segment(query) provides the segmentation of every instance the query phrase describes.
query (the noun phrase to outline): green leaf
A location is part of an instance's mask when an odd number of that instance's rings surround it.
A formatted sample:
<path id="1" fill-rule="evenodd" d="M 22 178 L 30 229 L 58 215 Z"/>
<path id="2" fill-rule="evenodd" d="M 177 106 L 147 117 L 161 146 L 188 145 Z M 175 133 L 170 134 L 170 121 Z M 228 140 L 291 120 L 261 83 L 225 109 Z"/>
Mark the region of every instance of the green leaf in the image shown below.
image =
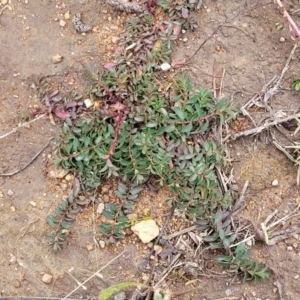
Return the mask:
<path id="1" fill-rule="evenodd" d="M 151 128 L 153 128 L 157 126 L 158 125 L 157 122 L 153 121 L 149 122 L 146 124 L 146 127 Z"/>
<path id="2" fill-rule="evenodd" d="M 147 287 L 146 285 L 134 282 L 126 282 L 122 283 L 111 286 L 108 288 L 102 290 L 99 295 L 98 300 L 107 300 L 115 294 L 129 287 L 131 287 L 133 286 L 146 288 Z"/>
<path id="3" fill-rule="evenodd" d="M 183 121 L 184 121 L 186 116 L 185 112 L 180 108 L 178 107 L 173 107 L 172 109 L 182 122 Z"/>
<path id="4" fill-rule="evenodd" d="M 189 123 L 189 124 L 182 126 L 181 131 L 181 132 L 186 133 L 190 132 L 191 131 L 193 127 L 192 123 Z"/>
<path id="5" fill-rule="evenodd" d="M 49 215 L 48 217 L 47 215 L 47 222 L 51 227 L 55 227 L 58 222 L 58 221 L 53 215 Z"/>

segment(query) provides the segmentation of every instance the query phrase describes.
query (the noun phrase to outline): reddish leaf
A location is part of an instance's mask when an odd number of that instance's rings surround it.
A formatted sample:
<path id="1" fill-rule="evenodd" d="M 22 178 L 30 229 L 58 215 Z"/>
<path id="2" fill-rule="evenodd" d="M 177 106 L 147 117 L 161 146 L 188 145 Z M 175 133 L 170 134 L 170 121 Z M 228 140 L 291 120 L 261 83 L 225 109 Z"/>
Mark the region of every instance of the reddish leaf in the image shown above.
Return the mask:
<path id="1" fill-rule="evenodd" d="M 175 24 L 173 30 L 173 35 L 178 36 L 180 34 L 181 30 L 181 25 Z"/>
<path id="2" fill-rule="evenodd" d="M 104 68 L 108 69 L 112 69 L 118 64 L 116 63 L 106 63 L 105 65 L 104 63 Z"/>
<path id="3" fill-rule="evenodd" d="M 189 12 L 187 8 L 183 7 L 182 10 L 181 14 L 182 12 L 182 17 L 185 19 L 187 19 L 189 15 Z"/>
<path id="4" fill-rule="evenodd" d="M 78 105 L 76 101 L 72 101 L 68 102 L 65 106 L 67 108 L 76 107 Z"/>
<path id="5" fill-rule="evenodd" d="M 67 112 L 63 110 L 59 109 L 55 109 L 55 110 L 54 112 L 57 117 L 63 119 L 69 118 L 71 116 L 70 113 Z"/>

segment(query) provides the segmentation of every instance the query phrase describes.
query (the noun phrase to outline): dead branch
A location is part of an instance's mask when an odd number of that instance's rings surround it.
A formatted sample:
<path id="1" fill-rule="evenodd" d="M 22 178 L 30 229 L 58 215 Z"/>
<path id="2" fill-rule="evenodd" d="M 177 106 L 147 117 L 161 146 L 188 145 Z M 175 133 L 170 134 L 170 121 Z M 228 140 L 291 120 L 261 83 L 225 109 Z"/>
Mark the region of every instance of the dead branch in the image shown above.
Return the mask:
<path id="1" fill-rule="evenodd" d="M 267 129 L 271 128 L 273 126 L 286 122 L 290 120 L 299 118 L 300 117 L 300 113 L 283 118 L 278 118 L 272 121 L 267 120 L 264 125 L 254 128 L 239 132 L 235 134 L 226 136 L 223 141 L 227 141 L 230 137 L 232 141 L 233 140 L 237 139 L 243 136 L 256 135 Z"/>
<path id="2" fill-rule="evenodd" d="M 19 169 L 9 173 L 0 173 L 0 176 L 3 177 L 7 177 L 12 176 L 22 171 L 28 167 L 42 152 L 46 149 L 51 141 L 52 140 L 55 138 L 51 137 L 47 142 L 33 157 L 27 164 Z"/>
<path id="3" fill-rule="evenodd" d="M 9 132 L 1 136 L 0 135 L 0 139 L 2 139 L 19 130 L 20 128 L 25 127 L 38 120 L 44 117 L 45 116 L 47 115 L 45 114 L 43 114 L 39 116 L 34 119 L 29 121 L 29 122 L 22 123 L 15 128 Z"/>

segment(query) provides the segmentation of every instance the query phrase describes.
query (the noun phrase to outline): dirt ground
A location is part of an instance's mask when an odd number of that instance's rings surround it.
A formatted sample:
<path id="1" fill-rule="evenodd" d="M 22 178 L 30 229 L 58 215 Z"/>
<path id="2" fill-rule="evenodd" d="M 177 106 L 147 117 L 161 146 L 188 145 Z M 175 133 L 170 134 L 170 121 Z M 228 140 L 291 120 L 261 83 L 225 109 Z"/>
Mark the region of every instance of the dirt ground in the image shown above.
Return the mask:
<path id="1" fill-rule="evenodd" d="M 98 229 L 99 222 L 94 207 L 85 208 L 72 229 L 72 236 L 62 251 L 55 254 L 48 245 L 46 217 L 68 192 L 68 181 L 47 178 L 47 167 L 55 142 L 51 142 L 49 147 L 27 168 L 14 176 L 0 178 L 0 299 L 21 299 L 33 297 L 64 298 L 77 287 L 76 279 L 82 283 L 100 269 L 101 276 L 95 276 L 85 284 L 86 290 L 79 288 L 69 298 L 96 299 L 100 289 L 119 282 L 140 280 L 147 275 L 141 269 L 141 263 L 148 253 L 148 246 L 142 244 L 134 237 L 111 246 L 97 247 L 97 241 L 104 240 Z M 101 65 L 109 61 L 115 47 L 115 39 L 122 30 L 123 22 L 127 15 L 116 11 L 98 0 L 63 1 L 51 0 L 11 0 L 10 9 L 5 9 L 0 16 L 0 136 L 31 118 L 32 111 L 38 107 L 45 109 L 29 85 L 28 78 L 33 74 L 52 76 L 59 86 L 66 91 L 71 90 L 84 91 L 83 63 L 93 61 Z M 288 28 L 278 31 L 275 24 L 284 20 L 273 2 L 263 0 L 256 6 L 250 0 L 226 1 L 204 0 L 201 10 L 193 14 L 200 27 L 194 32 L 186 33 L 187 40 L 178 40 L 174 48 L 173 60 L 179 60 L 194 53 L 199 46 L 214 30 L 220 22 L 227 20 L 226 25 L 202 47 L 185 71 L 191 76 L 195 84 L 207 89 L 213 89 L 213 65 L 218 85 L 221 81 L 224 68 L 223 95 L 239 105 L 245 103 L 275 75 L 279 75 L 295 42 Z M 251 221 L 258 226 L 271 212 L 280 207 L 281 215 L 291 212 L 299 200 L 299 189 L 296 185 L 296 169 L 286 157 L 267 141 L 263 133 L 256 139 L 249 137 L 230 142 L 231 160 L 229 167 L 240 190 L 248 179 L 249 187 L 245 196 L 246 206 L 239 217 Z M 203 287 L 196 293 L 189 293 L 177 299 L 232 299 L 266 300 L 271 299 L 297 300 L 300 296 L 300 249 L 298 236 L 270 246 L 258 243 L 253 248 L 254 256 L 260 261 L 270 266 L 274 273 L 266 283 L 242 283 L 240 277 L 229 277 L 208 260 L 205 264 L 212 272 L 201 275 L 195 285 Z M 56 136 L 60 129 L 59 124 L 53 126 L 47 118 L 43 118 L 0 140 L 0 173 L 11 172 L 27 163 L 50 138 Z M 299 94 L 291 89 L 293 80 L 300 75 L 299 52 L 296 52 L 291 63 L 291 67 L 283 79 L 279 92 L 272 98 L 270 104 L 275 111 L 281 110 L 289 114 L 299 110 Z M 70 21 L 64 15 L 69 12 L 71 17 L 78 12 L 82 13 L 83 20 L 93 26 L 93 31 L 84 35 L 76 33 Z M 172 272 L 165 282 L 173 292 L 187 290 L 194 285 L 186 285 L 187 280 Z M 164 202 L 165 194 L 162 190 L 157 197 L 146 191 L 144 197 L 152 197 L 154 202 Z M 44 273 L 51 274 L 54 278 L 49 285 L 41 281 Z M 53 64 L 50 58 L 57 53 L 64 57 L 61 63 Z M 293 14 L 294 20 L 300 24 L 300 11 Z M 107 263 L 125 250 L 121 256 L 106 267 Z M 253 111 L 258 118 L 261 114 L 261 110 Z M 278 180 L 278 186 L 272 186 L 273 180 Z M 67 23 L 62 27 L 59 20 L 63 20 Z"/>

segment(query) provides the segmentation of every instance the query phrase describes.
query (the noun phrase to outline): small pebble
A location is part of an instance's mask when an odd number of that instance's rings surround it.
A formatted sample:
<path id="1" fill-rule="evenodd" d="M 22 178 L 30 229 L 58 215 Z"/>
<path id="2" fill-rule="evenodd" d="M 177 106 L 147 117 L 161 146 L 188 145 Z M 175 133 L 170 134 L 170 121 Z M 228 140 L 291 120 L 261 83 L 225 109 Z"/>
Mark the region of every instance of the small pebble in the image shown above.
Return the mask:
<path id="1" fill-rule="evenodd" d="M 45 273 L 44 274 L 42 278 L 42 282 L 46 283 L 47 284 L 51 283 L 53 278 L 53 276 L 49 274 Z"/>
<path id="2" fill-rule="evenodd" d="M 160 67 L 162 71 L 168 71 L 171 67 L 171 65 L 170 64 L 165 62 L 166 63 L 163 63 Z"/>
<path id="3" fill-rule="evenodd" d="M 278 288 L 273 288 L 273 293 L 277 293 Z"/>
<path id="4" fill-rule="evenodd" d="M 126 296 L 125 292 L 121 292 L 117 293 L 114 297 L 113 300 L 125 300 L 126 298 Z"/>
<path id="5" fill-rule="evenodd" d="M 293 247 L 292 246 L 288 246 L 287 249 L 288 251 L 292 251 L 293 249 Z"/>
<path id="6" fill-rule="evenodd" d="M 35 201 L 31 201 L 29 202 L 31 206 L 36 207 L 37 205 Z"/>
<path id="7" fill-rule="evenodd" d="M 51 59 L 53 64 L 55 64 L 59 63 L 63 60 L 63 56 L 62 56 L 58 54 L 57 54 L 53 56 L 52 57 Z"/>
<path id="8" fill-rule="evenodd" d="M 92 107 L 93 106 L 93 102 L 88 98 L 89 99 L 85 99 L 84 102 L 85 106 L 88 108 Z"/>
<path id="9" fill-rule="evenodd" d="M 4 5 L 6 5 L 8 2 L 8 0 L 1 0 L 1 4 Z"/>
<path id="10" fill-rule="evenodd" d="M 284 37 L 280 37 L 280 41 L 279 39 L 280 42 L 285 42 L 285 38 Z"/>
<path id="11" fill-rule="evenodd" d="M 121 38 L 115 36 L 113 37 L 112 38 L 112 43 L 116 44 L 120 39 Z"/>
<path id="12" fill-rule="evenodd" d="M 107 20 L 110 22 L 112 19 L 112 17 L 110 15 Z"/>
<path id="13" fill-rule="evenodd" d="M 105 241 L 101 240 L 100 239 L 99 244 L 102 249 L 105 248 Z"/>
<path id="14" fill-rule="evenodd" d="M 66 22 L 63 20 L 60 20 L 59 24 L 62 28 L 63 27 L 66 25 Z"/>
<path id="15" fill-rule="evenodd" d="M 15 193 L 13 191 L 9 189 L 7 192 L 7 195 L 11 196 Z"/>
<path id="16" fill-rule="evenodd" d="M 64 18 L 67 20 L 71 19 L 70 18 L 70 14 L 71 13 L 67 12 L 64 14 Z"/>
<path id="17" fill-rule="evenodd" d="M 104 203 L 99 203 L 98 207 L 97 208 L 97 212 L 98 214 L 102 214 L 103 211 L 105 207 Z"/>
<path id="18" fill-rule="evenodd" d="M 3 198 L 4 196 L 2 191 L 0 191 L 0 198 Z"/>
<path id="19" fill-rule="evenodd" d="M 297 248 L 298 247 L 298 243 L 294 242 L 295 243 L 292 243 L 293 248 Z"/>
<path id="20" fill-rule="evenodd" d="M 293 279 L 298 279 L 299 277 L 299 275 L 297 275 L 293 277 L 295 278 Z"/>
<path id="21" fill-rule="evenodd" d="M 183 28 L 181 32 L 184 34 L 186 33 L 186 30 L 184 29 Z"/>
<path id="22" fill-rule="evenodd" d="M 183 42 L 187 42 L 188 40 L 189 39 L 185 37 L 184 39 L 183 37 Z"/>
<path id="23" fill-rule="evenodd" d="M 65 177 L 65 179 L 69 182 L 73 180 L 74 178 L 75 177 L 71 174 L 67 174 Z"/>
<path id="24" fill-rule="evenodd" d="M 11 257 L 9 261 L 12 265 L 13 264 L 17 261 L 16 256 L 15 256 L 12 254 L 10 254 Z"/>
<path id="25" fill-rule="evenodd" d="M 94 248 L 93 244 L 88 244 L 86 247 L 88 251 L 94 250 L 92 249 Z"/>
<path id="26" fill-rule="evenodd" d="M 106 203 L 108 203 L 110 200 L 109 196 L 106 194 L 104 195 L 103 196 L 103 201 Z"/>
<path id="27" fill-rule="evenodd" d="M 10 206 L 11 211 L 14 212 L 16 211 L 16 208 L 14 206 Z"/>
<path id="28" fill-rule="evenodd" d="M 103 185 L 105 186 L 102 186 L 101 190 L 102 194 L 108 193 L 109 191 L 109 186 Z"/>
<path id="29" fill-rule="evenodd" d="M 272 186 L 278 186 L 279 183 L 277 179 L 276 179 L 272 181 Z"/>

